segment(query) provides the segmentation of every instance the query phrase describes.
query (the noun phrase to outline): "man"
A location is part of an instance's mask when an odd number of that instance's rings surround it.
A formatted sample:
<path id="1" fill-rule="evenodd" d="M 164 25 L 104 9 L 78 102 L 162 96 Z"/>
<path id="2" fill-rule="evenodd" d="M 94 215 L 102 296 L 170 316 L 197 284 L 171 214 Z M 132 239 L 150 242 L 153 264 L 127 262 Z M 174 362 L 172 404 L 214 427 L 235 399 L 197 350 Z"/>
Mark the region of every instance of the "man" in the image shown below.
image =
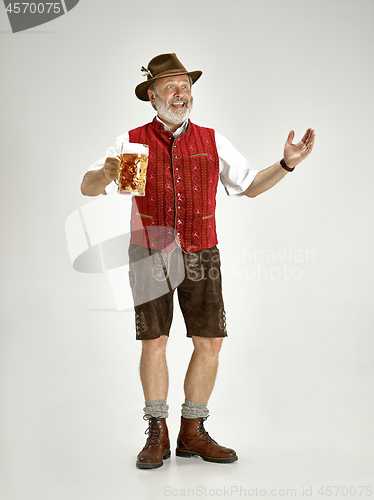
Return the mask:
<path id="1" fill-rule="evenodd" d="M 105 159 L 95 163 L 83 178 L 81 190 L 84 195 L 92 196 L 117 190 L 114 181 L 118 178 L 120 145 L 123 141 L 149 145 L 149 162 L 145 197 L 134 199 L 131 218 L 132 236 L 129 252 L 130 258 L 130 278 L 135 304 L 137 339 L 142 340 L 140 374 L 145 400 L 144 416 L 149 422 L 147 443 L 137 457 L 136 466 L 144 470 L 163 466 L 163 460 L 170 457 L 170 444 L 166 422 L 167 414 L 168 373 L 165 352 L 172 319 L 173 293 L 177 287 L 179 302 L 194 349 L 187 371 L 184 385 L 185 401 L 182 405 L 181 427 L 177 441 L 176 456 L 189 457 L 197 455 L 208 461 L 219 463 L 231 463 L 238 459 L 235 451 L 221 446 L 209 436 L 203 425 L 209 413 L 207 406 L 215 382 L 219 354 L 223 339 L 227 336 L 221 288 L 220 264 L 215 225 L 215 201 L 217 184 L 219 177 L 229 195 L 245 195 L 252 198 L 271 188 L 309 155 L 313 148 L 315 133 L 309 128 L 300 142 L 293 145 L 294 131 L 290 132 L 284 147 L 283 159 L 267 169 L 258 172 L 251 170 L 247 162 L 226 139 L 211 129 L 200 127 L 190 122 L 189 117 L 192 107 L 191 87 L 201 75 L 201 71 L 188 72 L 174 54 L 162 54 L 152 59 L 145 71 L 148 79 L 136 87 L 135 93 L 141 101 L 150 101 L 157 113 L 153 121 L 118 138 L 108 151 Z M 157 288 L 157 282 L 165 281 L 169 284 L 168 292 L 146 301 L 144 297 L 146 293 Z M 180 275 L 181 269 L 184 277 L 176 287 L 171 284 L 173 273 Z M 151 263 L 140 269 L 135 266 L 142 261 Z"/>

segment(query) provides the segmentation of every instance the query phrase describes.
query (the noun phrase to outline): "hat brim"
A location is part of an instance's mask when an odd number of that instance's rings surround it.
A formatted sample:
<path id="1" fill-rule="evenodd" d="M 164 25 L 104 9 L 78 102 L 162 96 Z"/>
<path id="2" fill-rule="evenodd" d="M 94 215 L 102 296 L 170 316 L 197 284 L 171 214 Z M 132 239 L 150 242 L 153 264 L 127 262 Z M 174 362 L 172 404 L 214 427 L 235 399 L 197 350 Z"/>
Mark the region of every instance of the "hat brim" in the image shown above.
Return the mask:
<path id="1" fill-rule="evenodd" d="M 149 99 L 147 91 L 150 85 L 154 82 L 162 78 L 165 78 L 170 76 L 189 75 L 192 80 L 192 85 L 199 79 L 202 74 L 202 71 L 197 71 L 189 72 L 181 70 L 180 72 L 173 72 L 169 74 L 162 74 L 164 75 L 154 77 L 138 85 L 135 89 L 135 93 L 138 98 L 143 101 L 149 101 Z"/>

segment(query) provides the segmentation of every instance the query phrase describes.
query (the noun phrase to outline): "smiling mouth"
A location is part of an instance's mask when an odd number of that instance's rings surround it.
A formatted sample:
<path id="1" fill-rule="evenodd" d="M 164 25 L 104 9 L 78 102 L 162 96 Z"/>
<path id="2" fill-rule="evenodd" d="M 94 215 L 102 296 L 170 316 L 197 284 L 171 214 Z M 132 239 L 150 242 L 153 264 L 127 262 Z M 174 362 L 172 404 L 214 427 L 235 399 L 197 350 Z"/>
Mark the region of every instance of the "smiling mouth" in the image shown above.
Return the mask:
<path id="1" fill-rule="evenodd" d="M 170 105 L 173 107 L 179 109 L 183 108 L 185 105 L 185 103 L 183 102 L 175 102 Z"/>

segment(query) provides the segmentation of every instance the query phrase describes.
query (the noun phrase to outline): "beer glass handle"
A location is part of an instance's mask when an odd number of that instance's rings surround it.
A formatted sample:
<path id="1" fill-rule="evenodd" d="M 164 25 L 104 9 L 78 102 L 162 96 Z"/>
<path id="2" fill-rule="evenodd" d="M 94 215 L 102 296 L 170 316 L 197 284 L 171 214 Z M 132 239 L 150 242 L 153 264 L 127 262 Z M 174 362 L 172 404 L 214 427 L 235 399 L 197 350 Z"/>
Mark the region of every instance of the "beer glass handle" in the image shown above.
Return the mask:
<path id="1" fill-rule="evenodd" d="M 121 160 L 120 167 L 121 167 L 122 161 L 123 147 L 123 143 L 121 143 L 120 154 L 120 159 L 121 157 L 120 162 Z M 116 179 L 114 181 L 117 186 L 119 186 L 119 183 L 118 178 Z M 120 168 L 118 175 L 118 177 L 120 176 L 121 168 Z"/>
<path id="2" fill-rule="evenodd" d="M 140 170 L 141 158 L 138 158 L 135 162 L 137 169 L 137 175 L 136 173 L 138 180 L 140 175 Z"/>

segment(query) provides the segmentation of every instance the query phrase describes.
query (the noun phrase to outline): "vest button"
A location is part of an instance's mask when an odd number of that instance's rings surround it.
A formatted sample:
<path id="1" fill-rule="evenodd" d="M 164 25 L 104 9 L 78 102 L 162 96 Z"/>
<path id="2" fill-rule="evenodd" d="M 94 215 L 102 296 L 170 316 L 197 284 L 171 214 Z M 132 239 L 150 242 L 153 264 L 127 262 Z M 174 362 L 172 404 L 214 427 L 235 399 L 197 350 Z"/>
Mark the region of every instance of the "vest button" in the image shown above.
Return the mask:
<path id="1" fill-rule="evenodd" d="M 177 159 L 178 157 L 179 156 L 175 155 L 174 158 Z"/>
<path id="2" fill-rule="evenodd" d="M 179 179 L 178 178 L 177 183 L 179 183 Z M 180 194 L 179 193 L 179 195 L 180 195 Z"/>

